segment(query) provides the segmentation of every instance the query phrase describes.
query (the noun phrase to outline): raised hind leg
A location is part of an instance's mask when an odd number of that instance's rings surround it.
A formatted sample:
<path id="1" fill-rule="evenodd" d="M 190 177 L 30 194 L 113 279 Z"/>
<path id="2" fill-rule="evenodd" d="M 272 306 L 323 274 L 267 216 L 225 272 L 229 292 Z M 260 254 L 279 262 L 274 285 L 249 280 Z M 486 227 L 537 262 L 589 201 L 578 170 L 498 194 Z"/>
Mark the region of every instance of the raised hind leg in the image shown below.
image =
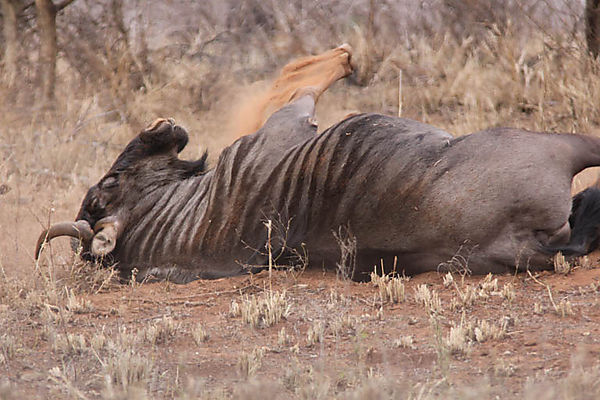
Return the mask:
<path id="1" fill-rule="evenodd" d="M 333 84 L 337 80 L 347 76 L 352 72 L 351 59 L 352 49 L 347 43 L 336 48 L 316 56 L 305 57 L 294 61 L 286 65 L 270 90 L 270 101 L 272 106 L 276 109 L 293 100 L 302 96 L 308 91 L 314 98 L 316 103 L 319 96 Z"/>
<path id="2" fill-rule="evenodd" d="M 315 104 L 323 92 L 337 80 L 347 76 L 353 71 L 350 63 L 352 50 L 349 45 L 345 44 L 316 56 L 303 57 L 286 65 L 272 85 L 258 100 L 254 98 L 251 103 L 244 105 L 240 114 L 246 117 L 236 129 L 238 137 L 255 132 L 262 126 L 273 113 L 291 102 L 308 94 L 312 97 Z"/>

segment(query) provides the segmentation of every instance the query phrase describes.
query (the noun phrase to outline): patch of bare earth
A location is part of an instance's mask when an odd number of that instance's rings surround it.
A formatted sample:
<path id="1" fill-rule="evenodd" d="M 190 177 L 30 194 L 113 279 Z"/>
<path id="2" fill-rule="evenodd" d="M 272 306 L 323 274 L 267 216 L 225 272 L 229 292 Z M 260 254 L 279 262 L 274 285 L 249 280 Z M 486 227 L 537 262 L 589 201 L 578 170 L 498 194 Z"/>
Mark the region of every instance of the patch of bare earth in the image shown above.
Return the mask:
<path id="1" fill-rule="evenodd" d="M 429 273 L 414 277 L 377 279 L 367 284 L 343 280 L 334 273 L 310 269 L 300 273 L 281 271 L 241 277 L 176 285 L 167 283 L 95 285 L 77 293 L 61 286 L 58 272 L 42 265 L 37 272 L 44 283 L 35 288 L 21 287 L 22 281 L 4 281 L 0 309 L 0 368 L 2 372 L 0 398 L 68 396 L 72 398 L 260 398 L 364 398 L 405 396 L 415 398 L 449 397 L 462 398 L 467 394 L 489 397 L 533 397 L 545 392 L 546 398 L 592 398 L 600 393 L 600 306 L 600 269 L 579 267 L 566 275 L 551 273 L 475 277 Z"/>

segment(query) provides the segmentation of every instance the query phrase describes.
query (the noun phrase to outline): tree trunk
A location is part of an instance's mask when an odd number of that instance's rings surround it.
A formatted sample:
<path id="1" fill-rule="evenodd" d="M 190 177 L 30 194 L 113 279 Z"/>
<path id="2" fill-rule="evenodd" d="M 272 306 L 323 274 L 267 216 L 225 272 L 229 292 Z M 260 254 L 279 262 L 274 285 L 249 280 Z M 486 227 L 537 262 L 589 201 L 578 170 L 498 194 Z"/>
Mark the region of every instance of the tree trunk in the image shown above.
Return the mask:
<path id="1" fill-rule="evenodd" d="M 586 38 L 588 49 L 596 59 L 600 53 L 600 0 L 586 0 L 585 14 L 586 26 Z"/>
<path id="2" fill-rule="evenodd" d="M 17 73 L 18 52 L 17 19 L 17 6 L 14 0 L 0 0 L 3 19 L 3 34 L 5 43 L 3 60 L 4 66 L 4 78 L 8 86 L 11 87 L 14 85 Z"/>
<path id="3" fill-rule="evenodd" d="M 39 63 L 42 91 L 42 105 L 45 107 L 52 107 L 54 103 L 55 97 L 56 64 L 57 52 L 56 15 L 57 10 L 52 0 L 35 0 L 37 15 L 37 22 L 40 40 Z"/>

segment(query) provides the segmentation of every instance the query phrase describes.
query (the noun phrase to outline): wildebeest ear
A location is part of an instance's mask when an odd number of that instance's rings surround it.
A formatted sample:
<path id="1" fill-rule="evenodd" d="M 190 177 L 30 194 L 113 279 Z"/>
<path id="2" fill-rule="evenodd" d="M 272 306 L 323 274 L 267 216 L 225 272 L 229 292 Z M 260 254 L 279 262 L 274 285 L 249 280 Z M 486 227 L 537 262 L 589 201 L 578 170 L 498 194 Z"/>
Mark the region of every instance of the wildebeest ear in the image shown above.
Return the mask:
<path id="1" fill-rule="evenodd" d="M 174 120 L 171 118 L 167 119 L 159 118 L 142 131 L 139 136 L 142 142 L 149 147 L 152 152 L 159 152 L 168 151 L 175 149 L 177 153 L 181 152 L 188 143 L 188 134 L 183 128 L 175 124 Z"/>

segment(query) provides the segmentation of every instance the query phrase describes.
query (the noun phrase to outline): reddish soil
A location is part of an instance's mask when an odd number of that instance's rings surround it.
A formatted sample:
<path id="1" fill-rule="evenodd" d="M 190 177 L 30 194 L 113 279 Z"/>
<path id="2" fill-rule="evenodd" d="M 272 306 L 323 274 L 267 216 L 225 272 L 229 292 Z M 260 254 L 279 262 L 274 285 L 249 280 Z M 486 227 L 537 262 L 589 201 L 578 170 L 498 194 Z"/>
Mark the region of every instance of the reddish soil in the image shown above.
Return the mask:
<path id="1" fill-rule="evenodd" d="M 73 316 L 64 326 L 65 332 L 89 335 L 103 330 L 114 333 L 120 326 L 132 333 L 168 315 L 179 325 L 174 336 L 167 343 L 156 346 L 151 354 L 161 383 L 150 387 L 151 397 L 172 397 L 191 378 L 201 381 L 206 387 L 223 389 L 225 394 L 232 393 L 247 381 L 239 372 L 238 363 L 241 354 L 261 347 L 265 352 L 254 380 L 268 382 L 282 398 L 298 392 L 307 376 L 316 374 L 328 382 L 329 394 L 344 392 L 356 386 L 360 376 L 378 376 L 413 389 L 417 383 L 430 383 L 444 377 L 444 385 L 479 387 L 484 381 L 506 395 L 521 393 L 527 380 L 552 380 L 563 378 L 573 370 L 573 365 L 593 365 L 600 359 L 600 269 L 579 268 L 568 274 L 542 273 L 533 278 L 526 274 L 497 276 L 499 291 L 507 283 L 514 285 L 515 295 L 511 303 L 496 292 L 464 309 L 466 319 L 485 319 L 494 323 L 508 317 L 508 332 L 504 338 L 472 344 L 468 354 L 441 355 L 428 313 L 423 306 L 414 301 L 414 290 L 422 283 L 441 294 L 443 309 L 439 316 L 442 340 L 447 339 L 450 326 L 461 320 L 462 310 L 451 311 L 451 299 L 457 295 L 455 287 L 444 288 L 442 274 L 430 273 L 411 278 L 406 284 L 407 301 L 396 304 L 384 304 L 381 315 L 377 289 L 370 283 L 356 283 L 339 279 L 334 272 L 307 270 L 297 277 L 285 272 L 275 272 L 270 282 L 268 273 L 210 281 L 199 281 L 184 285 L 164 283 L 112 287 L 108 292 L 85 296 L 93 305 L 94 311 Z M 36 397 L 69 392 L 47 379 L 48 370 L 62 363 L 41 331 L 43 323 L 38 315 L 17 322 L 24 347 L 2 372 L 21 394 Z M 231 301 L 240 302 L 241 294 L 257 294 L 270 288 L 286 292 L 291 311 L 287 318 L 271 327 L 254 329 L 229 313 Z M 78 366 L 74 359 L 67 360 L 81 376 L 71 376 L 78 389 L 95 397 L 101 390 L 97 378 L 98 365 L 90 358 L 87 365 Z M 324 341 L 311 346 L 307 345 L 307 332 L 316 319 L 325 321 Z M 546 287 L 542 283 L 550 286 L 555 304 L 567 299 L 573 307 L 573 315 L 563 317 L 554 312 Z M 200 322 L 210 334 L 210 339 L 201 345 L 195 343 L 189 331 Z M 353 325 L 333 333 L 334 319 L 348 314 L 356 319 Z M 394 340 L 411 335 L 415 342 L 407 348 L 394 345 Z M 466 277 L 463 285 L 477 285 L 484 277 Z M 277 340 L 282 327 L 290 338 L 286 345 Z M 534 313 L 535 303 L 539 303 L 543 311 Z"/>

